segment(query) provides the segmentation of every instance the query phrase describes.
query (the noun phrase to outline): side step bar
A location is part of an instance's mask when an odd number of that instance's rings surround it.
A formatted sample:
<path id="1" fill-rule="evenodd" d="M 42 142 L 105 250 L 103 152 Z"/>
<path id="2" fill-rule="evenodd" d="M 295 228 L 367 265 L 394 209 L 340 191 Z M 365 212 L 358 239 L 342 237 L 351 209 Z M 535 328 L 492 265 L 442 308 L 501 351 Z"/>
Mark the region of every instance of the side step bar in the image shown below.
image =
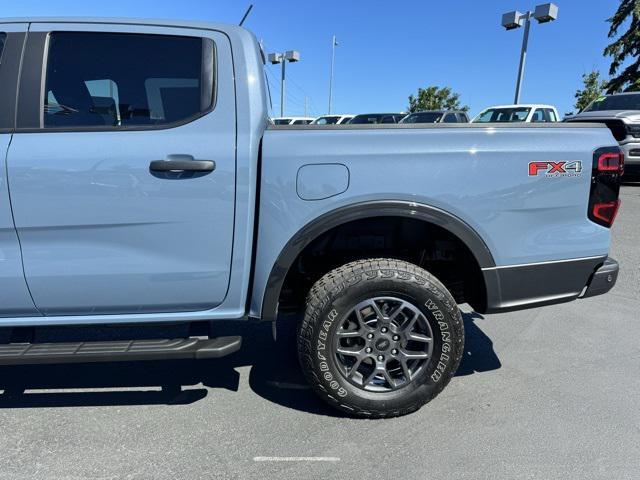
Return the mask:
<path id="1" fill-rule="evenodd" d="M 197 359 L 220 358 L 235 352 L 240 348 L 242 340 L 240 336 L 230 336 L 208 339 L 189 338 L 92 342 L 60 343 L 22 343 L 0 344 L 0 365 L 15 365 L 53 363 L 75 363 L 148 360 L 171 359 Z"/>

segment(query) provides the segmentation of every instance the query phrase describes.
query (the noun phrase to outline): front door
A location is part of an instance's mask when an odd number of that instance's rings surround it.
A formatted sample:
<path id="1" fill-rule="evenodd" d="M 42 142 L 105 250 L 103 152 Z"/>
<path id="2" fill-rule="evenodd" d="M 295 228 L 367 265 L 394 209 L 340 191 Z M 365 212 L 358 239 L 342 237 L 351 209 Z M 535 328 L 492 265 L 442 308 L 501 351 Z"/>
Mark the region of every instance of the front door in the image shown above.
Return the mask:
<path id="1" fill-rule="evenodd" d="M 22 247 L 25 277 L 37 308 L 45 315 L 126 314 L 207 310 L 221 303 L 226 295 L 230 275 L 234 219 L 235 179 L 235 103 L 229 39 L 217 32 L 133 25 L 32 24 L 28 37 L 20 86 L 17 127 L 7 160 L 10 189 L 15 224 Z"/>

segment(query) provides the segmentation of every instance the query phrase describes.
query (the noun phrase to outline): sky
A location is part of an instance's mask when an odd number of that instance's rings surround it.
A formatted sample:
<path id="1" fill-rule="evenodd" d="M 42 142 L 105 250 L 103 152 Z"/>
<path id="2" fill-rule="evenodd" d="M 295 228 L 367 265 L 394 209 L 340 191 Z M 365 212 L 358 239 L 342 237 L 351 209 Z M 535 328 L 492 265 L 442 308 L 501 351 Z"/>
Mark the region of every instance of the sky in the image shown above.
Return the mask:
<path id="1" fill-rule="evenodd" d="M 333 113 L 391 112 L 407 110 L 407 96 L 429 85 L 450 86 L 474 115 L 490 105 L 513 103 L 523 29 L 506 31 L 500 26 L 501 14 L 513 10 L 524 12 L 538 4 L 533 0 L 324 0 L 320 1 L 300 0 L 25 0 L 15 1 L 3 0 L 2 16 L 92 16 L 160 18 L 238 23 L 251 2 L 255 5 L 245 24 L 263 43 L 267 53 L 294 49 L 300 52 L 301 62 L 287 65 L 285 108 L 286 115 L 303 115 L 306 111 L 311 116 L 325 114 L 328 106 L 332 35 L 337 36 L 333 102 Z M 545 24 L 532 23 L 521 102 L 555 104 L 561 115 L 574 110 L 574 93 L 582 84 L 581 76 L 595 68 L 607 77 L 610 61 L 601 54 L 609 42 L 607 18 L 615 12 L 620 0 L 555 0 L 559 8 L 558 20 Z M 280 67 L 267 65 L 275 116 L 279 115 Z"/>

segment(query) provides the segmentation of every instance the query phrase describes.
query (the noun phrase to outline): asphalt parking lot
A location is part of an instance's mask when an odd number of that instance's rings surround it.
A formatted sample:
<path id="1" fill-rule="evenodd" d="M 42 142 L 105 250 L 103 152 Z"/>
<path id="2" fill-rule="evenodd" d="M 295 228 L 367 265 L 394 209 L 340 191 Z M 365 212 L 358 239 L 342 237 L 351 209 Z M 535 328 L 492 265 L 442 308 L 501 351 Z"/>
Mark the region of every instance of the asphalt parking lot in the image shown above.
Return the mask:
<path id="1" fill-rule="evenodd" d="M 361 420 L 346 418 L 323 405 L 305 385 L 297 368 L 294 350 L 272 343 L 268 324 L 223 325 L 227 329 L 245 334 L 244 350 L 224 360 L 200 362 L 161 362 L 0 368 L 0 479 L 88 479 L 313 478 L 494 479 L 498 478 L 573 479 L 638 479 L 640 475 L 640 184 L 623 186 L 623 206 L 613 231 L 612 256 L 621 262 L 618 286 L 608 295 L 545 308 L 497 315 L 466 314 L 467 349 L 460 371 L 441 395 L 417 413 L 392 420 Z M 289 457 L 323 457 L 305 461 Z"/>

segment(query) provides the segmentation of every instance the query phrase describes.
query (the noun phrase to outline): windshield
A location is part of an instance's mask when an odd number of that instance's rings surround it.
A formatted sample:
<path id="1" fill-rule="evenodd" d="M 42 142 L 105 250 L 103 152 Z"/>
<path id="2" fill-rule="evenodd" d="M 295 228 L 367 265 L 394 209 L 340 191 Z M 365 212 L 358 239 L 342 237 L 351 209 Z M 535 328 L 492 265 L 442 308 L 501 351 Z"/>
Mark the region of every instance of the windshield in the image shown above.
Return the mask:
<path id="1" fill-rule="evenodd" d="M 420 112 L 411 114 L 404 118 L 400 123 L 435 123 L 439 122 L 443 114 L 439 112 Z"/>
<path id="2" fill-rule="evenodd" d="M 335 124 L 340 120 L 340 116 L 324 116 L 318 118 L 312 122 L 312 124 L 321 125 L 326 125 Z"/>
<path id="3" fill-rule="evenodd" d="M 601 97 L 595 100 L 584 109 L 585 112 L 590 111 L 617 110 L 640 110 L 640 94 L 625 94 L 621 95 L 614 95 Z"/>
<path id="4" fill-rule="evenodd" d="M 274 122 L 275 125 L 288 125 L 290 124 L 292 119 L 288 118 L 284 118 L 280 119 L 275 119 Z"/>
<path id="5" fill-rule="evenodd" d="M 476 123 L 512 122 L 521 122 L 525 121 L 529 114 L 531 108 L 527 107 L 509 107 L 507 108 L 491 108 L 481 113 L 473 122 Z"/>

